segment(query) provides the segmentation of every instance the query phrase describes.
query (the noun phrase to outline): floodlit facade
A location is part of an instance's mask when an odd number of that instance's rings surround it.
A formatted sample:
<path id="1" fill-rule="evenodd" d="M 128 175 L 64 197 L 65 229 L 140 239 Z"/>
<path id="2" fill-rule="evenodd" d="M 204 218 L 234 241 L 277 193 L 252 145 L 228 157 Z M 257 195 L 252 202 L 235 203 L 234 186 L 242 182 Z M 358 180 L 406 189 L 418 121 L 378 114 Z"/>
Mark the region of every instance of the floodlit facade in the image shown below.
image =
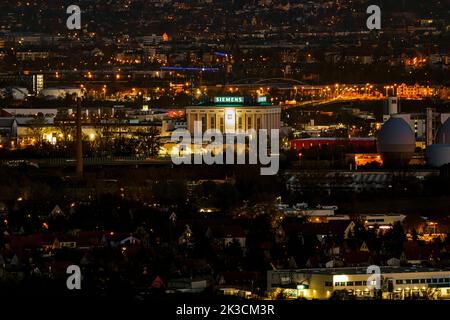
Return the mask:
<path id="1" fill-rule="evenodd" d="M 202 132 L 214 129 L 226 134 L 243 133 L 251 129 L 258 131 L 260 129 L 267 129 L 269 134 L 271 129 L 280 129 L 280 121 L 281 109 L 266 102 L 265 97 L 259 97 L 256 101 L 252 99 L 247 99 L 243 97 L 235 97 L 225 96 L 223 97 L 215 97 L 213 102 L 203 105 L 193 106 L 187 107 L 186 112 L 188 126 L 188 130 L 192 133 L 194 132 L 194 125 L 196 121 L 201 122 L 201 126 Z"/>
<path id="2" fill-rule="evenodd" d="M 366 215 L 361 215 L 361 218 L 366 226 L 370 228 L 375 226 L 382 227 L 389 227 L 395 224 L 396 223 L 403 223 L 403 221 L 406 217 L 405 215 L 399 214 L 368 214 Z"/>
<path id="3" fill-rule="evenodd" d="M 309 299 L 330 299 L 335 291 L 345 291 L 349 296 L 353 296 L 358 299 L 370 299 L 375 297 L 375 288 L 376 280 L 370 279 L 366 268 L 324 268 L 320 269 L 286 270 L 276 270 L 268 271 L 268 291 L 273 297 L 281 293 L 288 299 L 304 298 Z M 450 299 L 450 270 L 419 267 L 380 267 L 381 277 L 381 298 L 386 299 L 394 299 L 398 300 L 411 299 Z"/>
<path id="4" fill-rule="evenodd" d="M 414 98 L 418 98 L 431 97 L 435 95 L 436 91 L 428 86 L 422 86 L 417 84 L 409 86 L 403 83 L 397 87 L 397 95 L 398 97 L 414 99 Z"/>

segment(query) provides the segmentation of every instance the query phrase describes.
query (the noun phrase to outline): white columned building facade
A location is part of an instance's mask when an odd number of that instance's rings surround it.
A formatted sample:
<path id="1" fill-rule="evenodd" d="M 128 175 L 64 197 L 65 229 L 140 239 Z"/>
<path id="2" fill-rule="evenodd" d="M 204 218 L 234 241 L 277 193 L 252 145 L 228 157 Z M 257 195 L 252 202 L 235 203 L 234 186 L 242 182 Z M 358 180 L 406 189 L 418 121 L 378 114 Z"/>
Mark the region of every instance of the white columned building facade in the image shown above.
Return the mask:
<path id="1" fill-rule="evenodd" d="M 261 129 L 267 129 L 269 134 L 271 129 L 280 129 L 280 125 L 281 109 L 270 104 L 260 97 L 258 100 L 248 99 L 244 99 L 244 97 L 218 97 L 214 98 L 214 102 L 205 105 L 191 106 L 186 108 L 186 112 L 188 129 L 192 134 L 194 131 L 194 125 L 195 121 L 201 121 L 202 133 L 209 129 L 215 129 L 225 134 L 243 133 L 250 129 L 258 130 Z"/>

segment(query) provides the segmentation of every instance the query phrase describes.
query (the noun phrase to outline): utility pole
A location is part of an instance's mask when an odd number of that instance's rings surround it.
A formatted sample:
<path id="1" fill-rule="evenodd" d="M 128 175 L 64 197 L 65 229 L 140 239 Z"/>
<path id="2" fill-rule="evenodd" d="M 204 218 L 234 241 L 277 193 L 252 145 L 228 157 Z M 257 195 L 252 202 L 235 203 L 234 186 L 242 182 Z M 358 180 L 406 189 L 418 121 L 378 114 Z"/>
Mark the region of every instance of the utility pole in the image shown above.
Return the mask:
<path id="1" fill-rule="evenodd" d="M 83 176 L 83 160 L 82 139 L 82 134 L 81 113 L 81 97 L 78 97 L 77 100 L 76 124 L 76 174 L 78 178 L 82 178 Z"/>

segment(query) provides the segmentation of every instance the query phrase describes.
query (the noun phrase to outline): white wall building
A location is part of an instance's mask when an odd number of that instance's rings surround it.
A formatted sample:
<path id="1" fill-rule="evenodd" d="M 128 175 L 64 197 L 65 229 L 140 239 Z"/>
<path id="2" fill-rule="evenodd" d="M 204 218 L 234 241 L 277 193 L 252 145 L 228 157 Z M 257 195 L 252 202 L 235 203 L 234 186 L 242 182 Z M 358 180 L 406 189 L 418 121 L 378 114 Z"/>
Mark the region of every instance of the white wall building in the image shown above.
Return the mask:
<path id="1" fill-rule="evenodd" d="M 267 288 L 269 292 L 282 292 L 289 299 L 305 298 L 310 299 L 329 299 L 335 291 L 346 290 L 347 294 L 363 299 L 374 297 L 376 281 L 370 278 L 366 268 L 355 268 L 332 268 L 289 270 L 276 270 L 268 271 Z M 380 287 L 382 299 L 417 299 L 426 296 L 432 299 L 450 299 L 450 270 L 419 267 L 380 267 Z"/>
<path id="2" fill-rule="evenodd" d="M 273 106 L 267 103 L 263 100 L 248 103 L 244 97 L 234 97 L 227 96 L 223 97 L 215 97 L 213 103 L 206 105 L 187 107 L 186 111 L 188 127 L 188 129 L 192 134 L 194 131 L 194 125 L 195 121 L 201 122 L 202 133 L 209 129 L 216 129 L 223 133 L 234 133 L 245 132 L 251 129 L 259 130 L 260 129 L 268 129 L 269 135 L 271 129 L 280 129 L 280 121 L 281 109 Z"/>
<path id="3" fill-rule="evenodd" d="M 360 217 L 366 226 L 370 228 L 370 227 L 374 227 L 376 225 L 379 227 L 389 227 L 395 224 L 396 223 L 402 223 L 403 221 L 406 217 L 405 215 L 392 213 L 390 214 L 372 214 L 360 215 Z"/>

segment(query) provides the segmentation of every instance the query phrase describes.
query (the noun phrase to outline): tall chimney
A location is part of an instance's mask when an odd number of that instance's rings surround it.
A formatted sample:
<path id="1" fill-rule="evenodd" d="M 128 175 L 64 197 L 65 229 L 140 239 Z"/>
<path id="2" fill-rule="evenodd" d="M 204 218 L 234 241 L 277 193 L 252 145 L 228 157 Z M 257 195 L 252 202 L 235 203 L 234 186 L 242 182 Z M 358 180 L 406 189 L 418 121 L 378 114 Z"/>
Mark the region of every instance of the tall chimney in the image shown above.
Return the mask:
<path id="1" fill-rule="evenodd" d="M 82 139 L 82 135 L 81 114 L 81 99 L 79 96 L 77 99 L 76 127 L 76 173 L 77 177 L 82 178 L 83 176 L 83 160 Z"/>
<path id="2" fill-rule="evenodd" d="M 426 146 L 433 144 L 433 109 L 431 108 L 427 108 L 426 111 Z"/>

